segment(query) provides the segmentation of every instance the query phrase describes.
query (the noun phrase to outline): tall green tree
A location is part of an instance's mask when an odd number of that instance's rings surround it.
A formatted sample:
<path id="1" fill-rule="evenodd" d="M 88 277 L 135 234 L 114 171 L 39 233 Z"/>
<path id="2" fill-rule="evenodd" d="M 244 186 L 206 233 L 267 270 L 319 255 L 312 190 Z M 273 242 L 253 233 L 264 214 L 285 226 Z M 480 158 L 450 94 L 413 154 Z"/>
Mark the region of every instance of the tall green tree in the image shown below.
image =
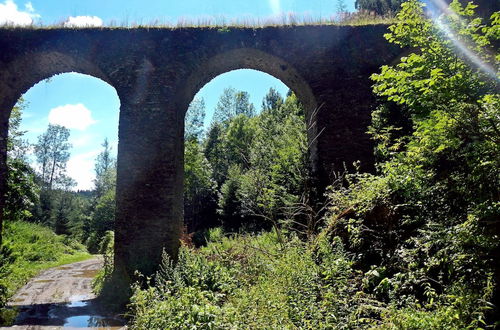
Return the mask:
<path id="1" fill-rule="evenodd" d="M 393 124 L 394 107 L 382 106 L 375 111 L 370 132 L 379 143 L 376 151 L 384 153 L 384 161 L 378 165 L 380 175 L 360 174 L 345 177 L 349 187 L 340 184 L 331 194 L 334 232 L 345 238 L 346 246 L 356 256 L 359 267 L 383 270 L 385 279 L 373 293 L 387 299 L 406 301 L 403 306 L 413 308 L 418 305 L 429 315 L 436 312 L 435 300 L 452 307 L 450 314 L 461 310 L 460 321 L 472 327 L 485 323 L 485 314 L 500 304 L 500 291 L 497 281 L 500 276 L 500 245 L 498 239 L 500 232 L 500 122 L 499 111 L 500 107 L 499 80 L 500 56 L 498 50 L 500 13 L 495 13 L 488 25 L 474 15 L 474 4 L 463 6 L 456 0 L 451 3 L 449 13 L 439 18 L 437 23 L 426 17 L 421 2 L 411 0 L 404 3 L 386 37 L 388 41 L 404 48 L 413 50 L 396 65 L 384 66 L 379 74 L 373 75 L 375 93 L 383 100 L 401 109 L 399 115 L 411 123 L 411 130 L 401 135 L 402 127 Z M 382 286 L 387 284 L 385 294 L 381 294 Z"/>
<path id="2" fill-rule="evenodd" d="M 217 185 L 213 177 L 211 165 L 205 157 L 200 143 L 195 139 L 190 139 L 185 142 L 184 161 L 184 216 L 185 222 L 188 232 L 193 232 L 203 228 L 214 227 L 217 223 L 216 209 L 217 205 Z"/>
<path id="3" fill-rule="evenodd" d="M 361 10 L 365 10 L 374 12 L 380 15 L 393 14 L 397 12 L 401 8 L 401 4 L 406 0 L 356 0 L 355 5 L 356 9 Z"/>
<path id="4" fill-rule="evenodd" d="M 95 173 L 94 186 L 95 184 L 95 194 L 97 199 L 108 191 L 108 190 L 113 189 L 115 184 L 112 171 L 115 171 L 116 165 L 116 160 L 112 154 L 112 149 L 107 138 L 105 138 L 102 144 L 103 149 L 96 158 L 94 169 Z"/>
<path id="5" fill-rule="evenodd" d="M 242 91 L 238 91 L 235 95 L 235 115 L 244 115 L 251 118 L 252 117 L 256 115 L 255 109 L 253 104 L 250 101 L 250 96 L 248 92 Z"/>
<path id="6" fill-rule="evenodd" d="M 35 173 L 29 164 L 27 158 L 27 153 L 29 149 L 29 143 L 23 137 L 26 131 L 21 131 L 20 127 L 22 119 L 22 113 L 26 106 L 25 101 L 21 98 L 13 109 L 9 121 L 9 134 L 7 146 L 7 160 L 8 170 L 6 199 L 4 209 L 4 215 L 6 219 L 13 220 L 28 220 L 31 216 L 31 210 L 38 201 L 39 186 L 35 182 Z"/>
<path id="7" fill-rule="evenodd" d="M 187 111 L 185 121 L 185 132 L 184 134 L 185 140 L 195 139 L 200 141 L 202 136 L 204 124 L 205 114 L 205 102 L 203 98 L 195 98 L 191 103 Z"/>
<path id="8" fill-rule="evenodd" d="M 19 129 L 22 121 L 22 115 L 27 105 L 26 101 L 21 97 L 16 104 L 12 110 L 11 115 L 9 119 L 9 132 L 7 146 L 8 156 L 12 159 L 16 159 L 26 161 L 26 157 L 29 150 L 30 146 L 29 142 L 23 138 L 26 132 Z"/>
<path id="9" fill-rule="evenodd" d="M 291 94 L 283 103 L 276 102 L 276 108 L 270 108 L 262 112 L 257 118 L 255 134 L 250 149 L 250 163 L 249 170 L 243 175 L 240 193 L 242 197 L 242 207 L 248 213 L 253 214 L 274 224 L 287 217 L 288 209 L 298 202 L 301 197 L 305 192 L 305 183 L 308 177 L 306 124 L 303 114 L 303 110 L 295 95 Z M 269 96 L 274 92 L 270 91 Z"/>
<path id="10" fill-rule="evenodd" d="M 271 87 L 267 94 L 265 96 L 262 102 L 261 108 L 261 112 L 271 111 L 275 109 L 279 109 L 283 103 L 283 98 L 280 94 L 275 88 Z"/>
<path id="11" fill-rule="evenodd" d="M 221 136 L 222 158 L 215 159 L 218 163 L 225 162 L 224 167 L 226 171 L 223 176 L 219 206 L 222 221 L 226 230 L 234 231 L 244 227 L 248 229 L 263 229 L 275 225 L 286 216 L 286 207 L 291 206 L 298 201 L 304 191 L 304 181 L 307 177 L 307 141 L 303 111 L 296 97 L 292 94 L 284 101 L 277 91 L 271 88 L 262 103 L 263 110 L 259 115 L 252 118 L 242 115 L 236 116 L 232 118 Z"/>
<path id="12" fill-rule="evenodd" d="M 224 158 L 221 160 L 226 162 L 228 168 L 232 165 L 237 165 L 247 169 L 250 165 L 250 147 L 254 137 L 254 133 L 256 129 L 255 124 L 255 119 L 247 116 L 243 114 L 239 114 L 230 120 L 224 134 L 223 141 Z"/>
<path id="13" fill-rule="evenodd" d="M 64 178 L 67 161 L 69 161 L 71 144 L 68 141 L 70 134 L 69 129 L 62 126 L 49 124 L 47 131 L 38 137 L 38 141 L 35 145 L 35 153 L 40 169 L 40 174 L 43 184 L 48 190 L 52 190 L 54 186 L 59 180 Z"/>
<path id="14" fill-rule="evenodd" d="M 253 105 L 249 100 L 249 93 L 242 91 L 238 91 L 231 87 L 225 89 L 220 97 L 215 109 L 213 118 L 213 122 L 226 123 L 234 117 L 238 115 L 244 115 L 248 117 L 253 117 L 255 114 L 255 109 Z"/>
<path id="15" fill-rule="evenodd" d="M 69 159 L 71 145 L 68 141 L 70 134 L 69 129 L 62 126 L 49 124 L 47 131 L 38 137 L 38 141 L 34 146 L 35 154 L 39 168 L 39 177 L 41 186 L 40 195 L 40 202 L 35 207 L 33 211 L 35 220 L 42 223 L 53 226 L 55 223 L 54 214 L 58 204 L 62 200 L 58 197 L 59 193 L 57 190 L 67 191 L 73 182 L 66 174 L 66 165 Z M 58 221 L 62 221 L 60 215 Z"/>
<path id="16" fill-rule="evenodd" d="M 53 211 L 53 217 L 54 225 L 53 223 L 54 232 L 59 235 L 70 235 L 70 220 L 68 216 L 71 209 L 71 198 L 70 194 L 61 193 L 56 204 Z"/>
<path id="17" fill-rule="evenodd" d="M 112 150 L 107 139 L 105 139 L 102 145 L 103 149 L 96 158 L 95 163 L 95 171 L 96 177 L 94 181 L 95 187 L 92 200 L 89 206 L 91 211 L 89 216 L 82 219 L 84 221 L 83 226 L 83 237 L 90 252 L 97 254 L 101 240 L 105 235 L 107 231 L 113 231 L 114 229 L 116 206 L 116 161 L 112 154 Z"/>
<path id="18" fill-rule="evenodd" d="M 255 117 L 255 110 L 253 105 L 249 100 L 249 94 L 246 92 L 238 91 L 233 88 L 226 88 L 220 97 L 214 113 L 213 121 L 208 131 L 207 136 L 204 142 L 204 154 L 212 167 L 214 179 L 220 188 L 228 174 L 229 167 L 233 164 L 240 164 L 243 166 L 248 166 L 248 148 L 252 134 L 252 129 L 249 125 L 251 122 L 250 118 Z"/>
<path id="19" fill-rule="evenodd" d="M 221 123 L 217 122 L 213 122 L 208 130 L 207 135 L 203 144 L 204 146 L 203 152 L 206 158 L 210 164 L 212 168 L 212 175 L 218 186 L 220 187 L 225 179 L 227 171 L 226 163 L 222 161 L 225 157 L 223 147 L 223 139 L 225 128 Z"/>

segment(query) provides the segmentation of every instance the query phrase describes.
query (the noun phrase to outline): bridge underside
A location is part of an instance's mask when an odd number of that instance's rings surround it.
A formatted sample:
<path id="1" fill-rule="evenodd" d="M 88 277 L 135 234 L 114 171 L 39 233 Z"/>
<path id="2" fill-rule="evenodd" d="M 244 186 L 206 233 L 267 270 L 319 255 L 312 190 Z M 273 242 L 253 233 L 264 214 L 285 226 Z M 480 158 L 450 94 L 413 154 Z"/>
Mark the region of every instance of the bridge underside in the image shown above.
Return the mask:
<path id="1" fill-rule="evenodd" d="M 364 170 L 371 170 L 374 162 L 371 142 L 366 133 L 374 103 L 369 76 L 382 66 L 399 58 L 398 50 L 388 45 L 383 36 L 387 27 L 381 25 L 357 27 L 321 26 L 216 29 L 206 28 L 156 29 L 0 29 L 0 118 L 0 195 L 4 196 L 6 189 L 6 142 L 10 112 L 20 96 L 39 81 L 64 72 L 78 72 L 102 79 L 115 88 L 120 99 L 119 137 L 117 175 L 117 202 L 115 240 L 115 273 L 126 282 L 136 269 L 147 276 L 156 270 L 163 249 L 174 258 L 177 254 L 183 218 L 183 180 L 184 116 L 190 102 L 201 87 L 218 75 L 236 69 L 248 68 L 263 71 L 281 80 L 295 92 L 305 107 L 309 130 L 311 165 L 320 190 L 330 183 L 330 175 L 359 160 Z M 0 197 L 0 209 L 5 200 Z"/>

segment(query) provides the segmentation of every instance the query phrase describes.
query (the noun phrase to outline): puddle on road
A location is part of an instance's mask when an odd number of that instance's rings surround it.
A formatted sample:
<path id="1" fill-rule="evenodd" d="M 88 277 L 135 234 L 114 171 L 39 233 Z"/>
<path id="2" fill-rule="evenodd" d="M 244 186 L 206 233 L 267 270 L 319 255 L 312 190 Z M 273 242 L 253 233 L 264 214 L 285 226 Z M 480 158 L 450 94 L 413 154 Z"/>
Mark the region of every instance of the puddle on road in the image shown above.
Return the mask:
<path id="1" fill-rule="evenodd" d="M 40 304 L 34 303 L 24 306 L 22 310 L 13 312 L 11 323 L 22 325 L 46 326 L 63 326 L 63 329 L 73 329 L 84 328 L 117 330 L 122 328 L 126 325 L 125 321 L 114 315 L 109 315 L 98 306 L 90 293 L 89 294 L 75 295 L 71 296 L 67 302 L 57 303 L 48 303 Z M 85 283 L 96 276 L 100 269 L 77 269 L 67 266 L 59 266 L 57 270 L 66 270 L 65 272 L 69 277 L 74 278 L 77 283 Z M 41 279 L 31 282 L 35 284 L 32 289 L 36 291 L 43 290 L 46 286 L 40 284 L 44 283 L 57 282 L 57 279 Z M 27 292 L 24 292 L 13 302 L 22 303 L 30 296 Z M 60 293 L 57 288 L 54 294 Z"/>
<path id="2" fill-rule="evenodd" d="M 35 283 L 50 283 L 55 281 L 51 279 L 41 279 L 43 280 L 37 280 L 33 282 Z"/>
<path id="3" fill-rule="evenodd" d="M 90 314 L 86 315 L 78 315 L 69 317 L 64 320 L 64 327 L 75 328 L 83 328 L 106 329 L 112 330 L 119 329 L 125 325 L 123 321 L 115 318 L 102 316 L 103 315 L 95 315 Z M 77 295 L 70 297 L 70 302 L 65 305 L 69 312 L 73 308 L 77 309 L 79 308 L 90 307 L 91 300 L 88 300 L 88 295 Z"/>
<path id="4" fill-rule="evenodd" d="M 105 329 L 114 330 L 119 329 L 124 326 L 124 322 L 113 318 L 107 318 L 102 316 L 96 315 L 84 315 L 80 316 L 69 317 L 65 320 L 64 327 L 77 328 L 86 328 Z"/>
<path id="5" fill-rule="evenodd" d="M 66 307 L 70 308 L 81 307 L 86 307 L 89 303 L 87 299 L 89 298 L 85 295 L 77 295 L 75 296 L 70 297 L 70 301 L 67 305 L 66 303 Z"/>
<path id="6" fill-rule="evenodd" d="M 74 277 L 94 278 L 97 274 L 100 271 L 97 269 L 91 269 L 87 270 L 79 270 L 78 273 L 74 274 Z"/>

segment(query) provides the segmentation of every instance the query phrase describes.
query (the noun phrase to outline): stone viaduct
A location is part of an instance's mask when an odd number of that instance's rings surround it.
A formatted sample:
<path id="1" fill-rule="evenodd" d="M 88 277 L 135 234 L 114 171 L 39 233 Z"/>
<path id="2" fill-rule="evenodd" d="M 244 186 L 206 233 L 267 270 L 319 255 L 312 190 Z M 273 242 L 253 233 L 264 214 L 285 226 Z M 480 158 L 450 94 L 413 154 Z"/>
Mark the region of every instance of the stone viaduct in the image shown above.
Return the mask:
<path id="1" fill-rule="evenodd" d="M 147 275 L 154 272 L 164 250 L 176 257 L 183 220 L 183 145 L 184 115 L 195 94 L 209 81 L 219 75 L 232 70 L 246 68 L 262 71 L 279 79 L 294 90 L 305 107 L 309 130 L 311 165 L 320 188 L 328 184 L 329 173 L 359 160 L 366 171 L 373 168 L 372 144 L 366 133 L 374 103 L 369 76 L 382 66 L 398 59 L 400 51 L 387 43 L 383 38 L 387 25 L 368 26 L 299 26 L 252 28 L 148 28 L 126 29 L 99 28 L 73 29 L 0 29 L 0 195 L 4 196 L 6 172 L 6 143 L 10 111 L 20 96 L 39 81 L 64 72 L 77 72 L 99 78 L 115 88 L 120 100 L 115 257 L 115 273 L 126 280 L 136 269 Z M 0 209 L 5 202 L 1 197 Z"/>

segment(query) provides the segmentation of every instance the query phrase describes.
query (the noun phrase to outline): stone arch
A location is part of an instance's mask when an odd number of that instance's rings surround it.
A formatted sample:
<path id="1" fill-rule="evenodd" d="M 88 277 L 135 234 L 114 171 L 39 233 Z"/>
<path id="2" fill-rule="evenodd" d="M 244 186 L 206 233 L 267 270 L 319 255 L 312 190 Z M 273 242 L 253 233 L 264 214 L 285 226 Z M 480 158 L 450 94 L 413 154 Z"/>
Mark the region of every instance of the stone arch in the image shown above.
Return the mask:
<path id="1" fill-rule="evenodd" d="M 243 69 L 252 69 L 266 73 L 280 80 L 292 89 L 297 95 L 306 109 L 306 113 L 311 114 L 317 106 L 316 101 L 311 89 L 307 83 L 293 66 L 280 58 L 257 49 L 251 48 L 240 48 L 218 54 L 203 62 L 194 73 L 191 74 L 187 80 L 186 85 L 184 99 L 185 112 L 189 104 L 196 94 L 202 87 L 215 78 L 220 75 L 234 70 Z"/>
<path id="2" fill-rule="evenodd" d="M 0 179 L 0 210 L 2 210 L 5 202 L 6 182 L 8 168 L 6 163 L 7 159 L 7 149 L 8 127 L 11 112 L 20 97 L 32 87 L 39 82 L 43 80 L 54 76 L 60 74 L 72 72 L 88 75 L 95 78 L 100 79 L 114 87 L 108 78 L 98 66 L 91 62 L 85 59 L 76 57 L 65 53 L 53 51 L 28 53 L 5 64 L 0 66 Z M 0 245 L 2 237 L 1 233 L 3 222 L 3 215 L 0 211 Z"/>
<path id="3" fill-rule="evenodd" d="M 3 111 L 8 110 L 9 116 L 11 109 L 15 104 L 21 95 L 37 83 L 52 76 L 65 73 L 74 72 L 88 75 L 100 79 L 113 86 L 108 78 L 98 66 L 85 59 L 79 58 L 60 52 L 53 51 L 49 52 L 31 53 L 16 59 L 9 63 L 4 68 L 0 68 L 1 77 L 0 82 L 0 100 L 2 100 Z M 7 100 L 13 106 L 8 107 Z"/>
<path id="4" fill-rule="evenodd" d="M 318 105 L 315 97 L 308 83 L 292 65 L 283 59 L 260 50 L 253 48 L 239 48 L 218 54 L 201 63 L 195 72 L 190 75 L 186 82 L 182 99 L 179 105 L 184 117 L 190 103 L 198 91 L 204 86 L 219 75 L 235 70 L 242 69 L 252 69 L 266 73 L 280 80 L 292 90 L 293 90 L 304 107 L 308 129 L 308 137 L 310 145 L 310 159 L 312 170 L 316 172 L 317 166 L 317 156 L 316 137 L 318 133 L 315 116 L 317 112 Z"/>

